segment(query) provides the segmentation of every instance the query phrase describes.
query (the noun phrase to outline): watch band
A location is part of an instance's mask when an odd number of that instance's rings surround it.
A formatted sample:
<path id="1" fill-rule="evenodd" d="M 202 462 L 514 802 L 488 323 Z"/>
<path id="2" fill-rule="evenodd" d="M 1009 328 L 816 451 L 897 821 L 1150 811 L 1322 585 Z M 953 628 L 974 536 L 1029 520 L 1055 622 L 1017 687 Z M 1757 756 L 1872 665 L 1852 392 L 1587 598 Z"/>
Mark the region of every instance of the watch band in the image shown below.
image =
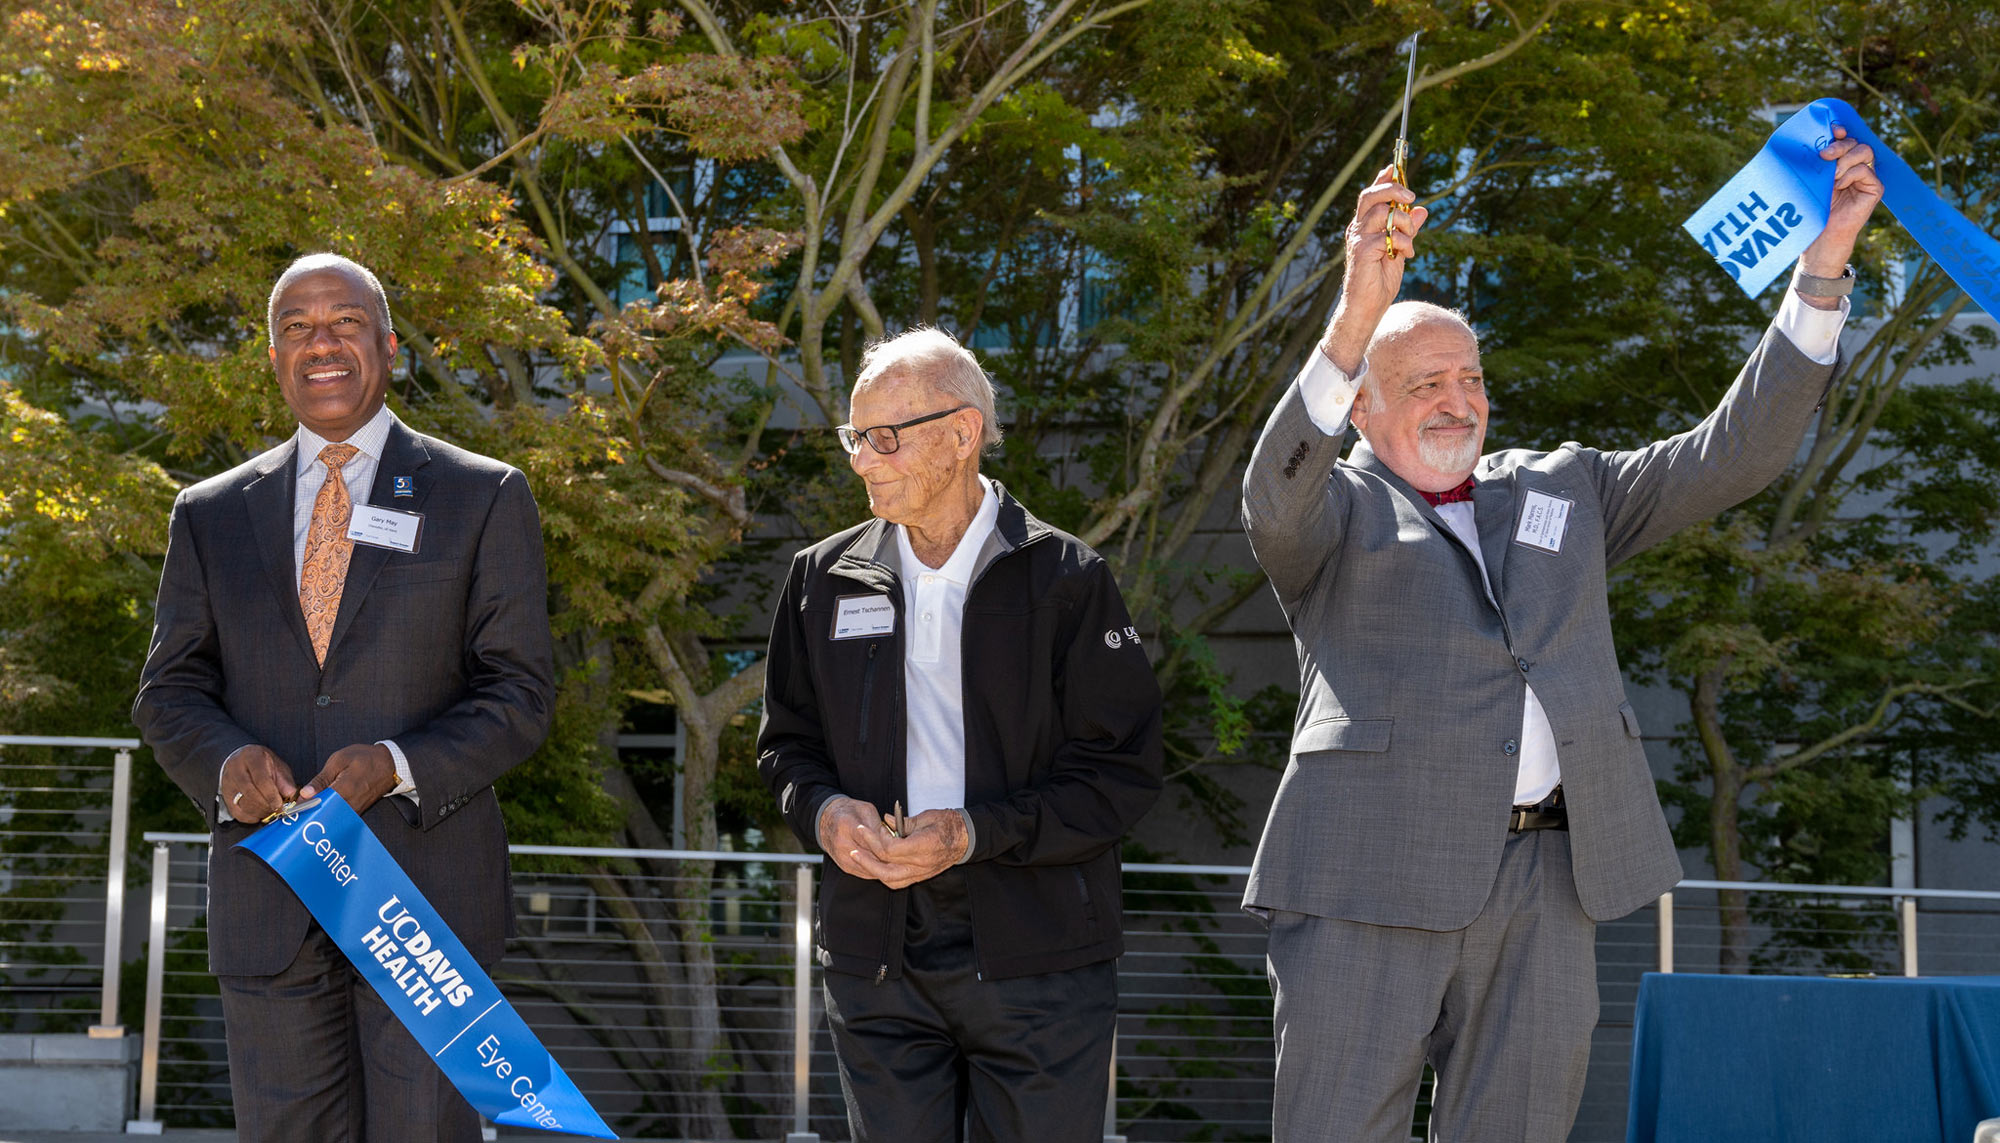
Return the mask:
<path id="1" fill-rule="evenodd" d="M 1809 274 L 1801 267 L 1795 271 L 1793 286 L 1800 294 L 1811 297 L 1834 298 L 1851 295 L 1856 279 L 1854 268 L 1849 263 L 1840 277 L 1826 277 Z"/>

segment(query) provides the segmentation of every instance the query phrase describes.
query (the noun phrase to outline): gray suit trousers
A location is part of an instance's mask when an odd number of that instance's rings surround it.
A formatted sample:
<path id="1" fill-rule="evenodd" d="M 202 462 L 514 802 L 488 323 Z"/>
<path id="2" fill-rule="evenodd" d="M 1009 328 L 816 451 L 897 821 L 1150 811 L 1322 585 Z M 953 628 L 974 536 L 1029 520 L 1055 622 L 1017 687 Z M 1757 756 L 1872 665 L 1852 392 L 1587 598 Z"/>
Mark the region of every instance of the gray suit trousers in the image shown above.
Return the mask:
<path id="1" fill-rule="evenodd" d="M 1376 925 L 1277 910 L 1270 911 L 1269 969 L 1276 1000 L 1277 1065 L 1273 1138 L 1281 1143 L 1407 1143 L 1424 1063 L 1437 1073 L 1430 1124 L 1437 1143 L 1554 1143 L 1566 1138 L 1579 1106 L 1598 1005 L 1594 961 L 1594 924 L 1580 907 L 1571 874 L 1569 834 L 1557 830 L 1509 835 L 1493 892 L 1474 922 L 1462 929 L 1445 932 Z"/>

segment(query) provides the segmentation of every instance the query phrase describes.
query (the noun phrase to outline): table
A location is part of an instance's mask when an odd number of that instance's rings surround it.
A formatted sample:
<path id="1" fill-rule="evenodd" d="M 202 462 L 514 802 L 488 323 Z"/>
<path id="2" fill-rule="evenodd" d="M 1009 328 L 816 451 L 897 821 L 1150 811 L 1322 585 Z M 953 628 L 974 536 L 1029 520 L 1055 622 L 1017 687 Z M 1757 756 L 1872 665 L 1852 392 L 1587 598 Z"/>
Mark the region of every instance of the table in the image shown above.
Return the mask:
<path id="1" fill-rule="evenodd" d="M 2000 977 L 1837 979 L 1806 977 L 1654 973 L 1642 978 L 1635 1021 L 1627 1143 L 1902 1143 L 1971 1143 L 1980 1120 L 2000 1115 Z"/>

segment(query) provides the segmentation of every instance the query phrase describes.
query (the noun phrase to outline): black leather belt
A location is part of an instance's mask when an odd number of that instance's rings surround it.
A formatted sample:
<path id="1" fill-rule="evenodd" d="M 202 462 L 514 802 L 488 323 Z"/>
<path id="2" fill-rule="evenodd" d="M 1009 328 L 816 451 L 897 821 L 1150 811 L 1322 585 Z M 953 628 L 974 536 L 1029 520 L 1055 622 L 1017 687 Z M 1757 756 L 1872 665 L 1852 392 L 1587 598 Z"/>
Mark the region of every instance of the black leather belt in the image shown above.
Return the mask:
<path id="1" fill-rule="evenodd" d="M 1560 783 L 1543 801 L 1529 805 L 1515 805 L 1510 809 L 1509 832 L 1519 832 L 1550 829 L 1568 830 L 1567 812 Z"/>

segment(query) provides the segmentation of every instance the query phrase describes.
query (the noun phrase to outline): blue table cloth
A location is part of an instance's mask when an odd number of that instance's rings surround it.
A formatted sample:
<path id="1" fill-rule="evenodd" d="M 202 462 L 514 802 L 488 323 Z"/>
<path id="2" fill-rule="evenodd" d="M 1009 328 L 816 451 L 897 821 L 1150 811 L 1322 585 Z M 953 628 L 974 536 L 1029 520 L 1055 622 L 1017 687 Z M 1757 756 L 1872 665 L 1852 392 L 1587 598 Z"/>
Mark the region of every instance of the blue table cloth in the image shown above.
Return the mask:
<path id="1" fill-rule="evenodd" d="M 2000 1115 L 2000 977 L 1841 979 L 1807 977 L 1647 974 L 1641 982 L 1635 1024 L 1627 1143 L 1842 1143 L 1971 1143 L 1979 1121 Z"/>

